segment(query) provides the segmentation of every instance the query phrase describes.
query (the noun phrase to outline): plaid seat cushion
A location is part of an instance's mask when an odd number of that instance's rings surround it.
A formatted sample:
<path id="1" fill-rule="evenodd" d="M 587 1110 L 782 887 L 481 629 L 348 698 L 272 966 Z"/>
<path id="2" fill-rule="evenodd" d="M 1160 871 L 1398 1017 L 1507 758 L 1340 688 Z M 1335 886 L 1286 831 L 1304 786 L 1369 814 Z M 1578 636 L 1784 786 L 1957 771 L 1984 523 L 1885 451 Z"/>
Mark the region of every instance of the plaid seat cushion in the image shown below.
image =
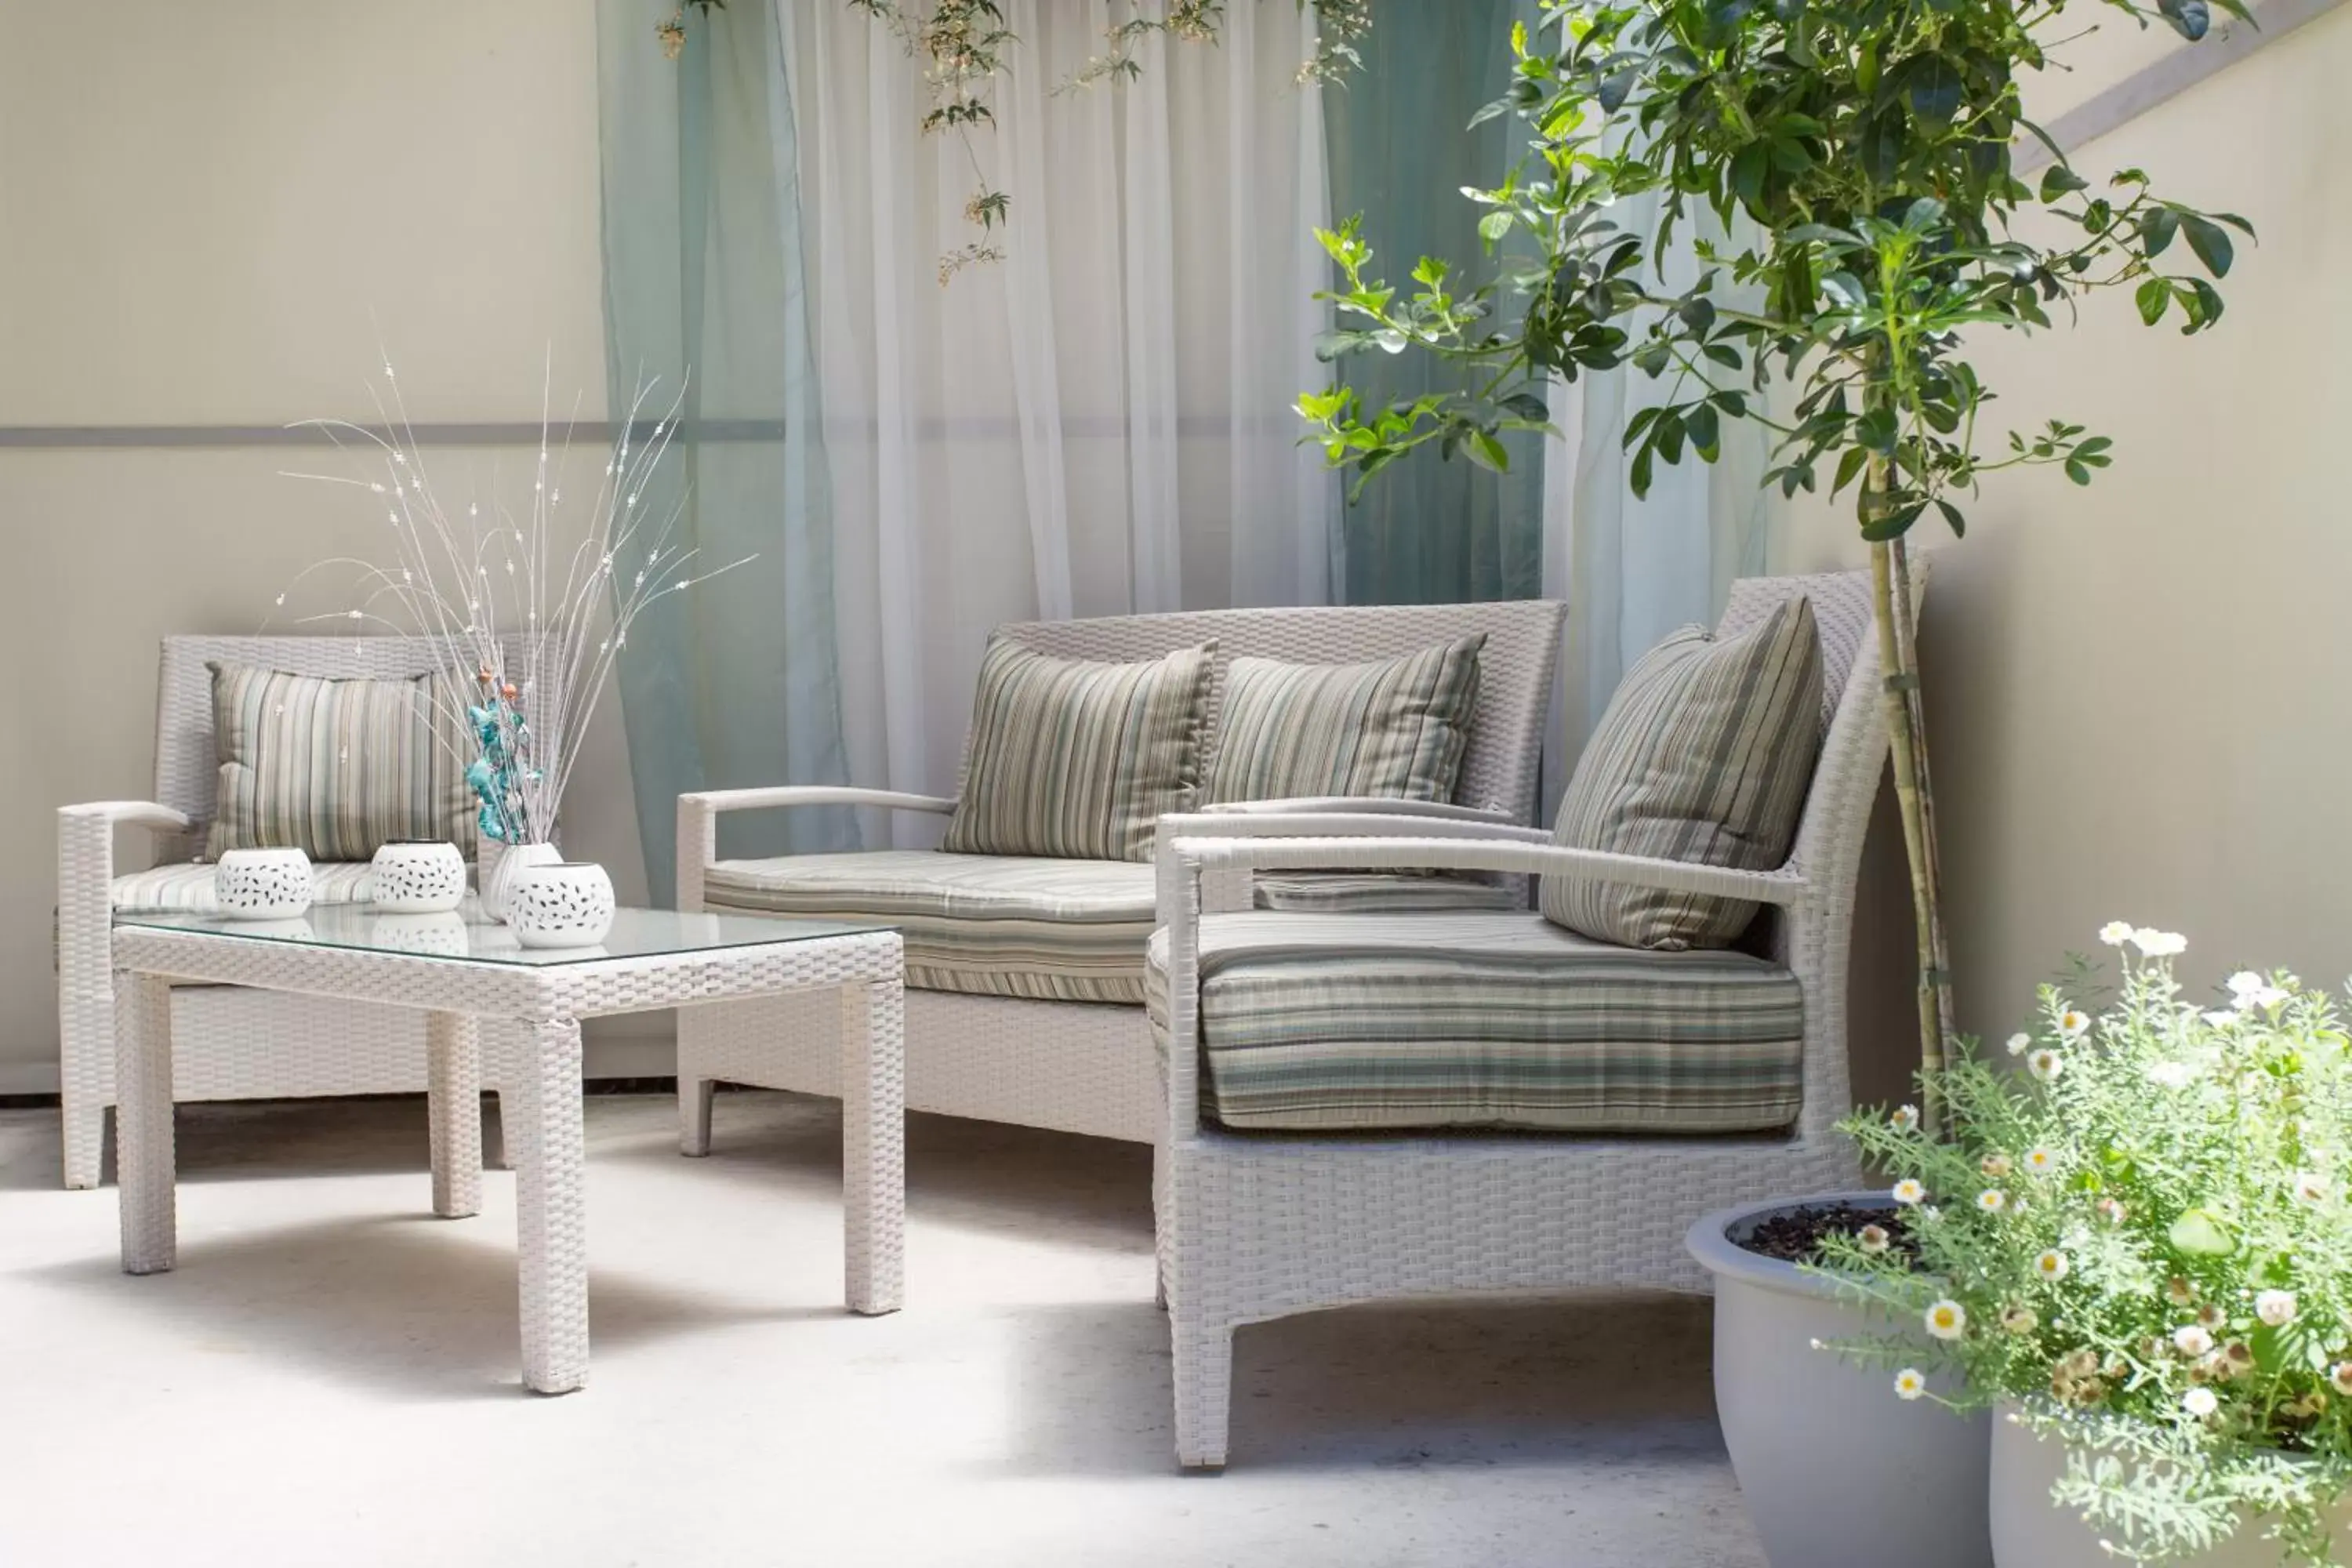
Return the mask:
<path id="1" fill-rule="evenodd" d="M 1715 1133 L 1782 1129 L 1796 1118 L 1801 1099 L 1802 1001 L 1798 981 L 1785 969 L 1737 951 L 1630 951 L 1580 937 L 1528 911 L 1444 916 L 1239 914 L 1204 917 L 1201 929 L 1202 1113 L 1231 1129 L 1276 1131 L 1517 1129 L 1590 1132 Z M 1161 1051 L 1168 1047 L 1165 932 L 1151 941 L 1146 1002 Z"/>
<path id="2" fill-rule="evenodd" d="M 1822 654 L 1810 602 L 1799 595 L 1781 602 L 1759 626 L 1719 639 L 1694 626 L 1673 635 L 1628 668 L 1574 769 L 1557 819 L 1553 842 L 1563 847 L 1748 870 L 1774 869 L 1786 862 L 1821 744 Z M 1580 934 L 1622 946 L 1664 950 L 1726 947 L 1738 939 L 1758 912 L 1755 902 L 1568 876 L 1549 876 L 1542 879 L 1538 904 L 1545 917 Z"/>
<path id="3" fill-rule="evenodd" d="M 478 749 L 446 680 L 434 674 L 402 679 L 332 679 L 214 662 L 212 669 L 215 741 L 220 772 L 205 858 L 216 861 L 227 849 L 296 847 L 316 862 L 365 862 L 383 843 L 398 838 L 445 838 L 470 857 L 478 839 L 472 795 L 463 773 Z"/>
<path id="4" fill-rule="evenodd" d="M 951 852 L 1149 862 L 1158 816 L 1193 809 L 1199 805 L 1215 645 L 1175 650 L 1160 658 L 1130 664 L 1055 658 L 998 636 L 991 639 L 981 668 L 963 786 L 940 847 Z"/>
<path id="5" fill-rule="evenodd" d="M 1453 800 L 1475 709 L 1484 633 L 1391 659 L 1345 665 L 1308 665 L 1244 657 L 1230 663 L 1205 796 L 1211 803 L 1329 796 L 1375 797 L 1444 803 Z"/>
<path id="6" fill-rule="evenodd" d="M 215 912 L 215 867 L 208 863 L 175 863 L 116 877 L 110 885 L 110 904 L 115 910 Z M 329 905 L 370 901 L 373 895 L 372 867 L 365 862 L 312 864 L 314 904 Z"/>
<path id="7" fill-rule="evenodd" d="M 907 984 L 917 988 L 1035 999 L 1139 1005 L 1144 1001 L 1144 949 L 1155 924 L 1155 870 L 1136 862 L 898 850 L 718 861 L 706 870 L 705 903 L 714 909 L 887 921 L 900 930 L 906 949 Z M 1258 898 L 1276 907 L 1326 907 L 1343 900 L 1412 899 L 1378 907 L 1439 908 L 1450 887 L 1459 908 L 1499 896 L 1499 890 L 1467 879 L 1349 877 L 1271 879 Z M 1412 884 L 1399 895 L 1393 883 Z"/>

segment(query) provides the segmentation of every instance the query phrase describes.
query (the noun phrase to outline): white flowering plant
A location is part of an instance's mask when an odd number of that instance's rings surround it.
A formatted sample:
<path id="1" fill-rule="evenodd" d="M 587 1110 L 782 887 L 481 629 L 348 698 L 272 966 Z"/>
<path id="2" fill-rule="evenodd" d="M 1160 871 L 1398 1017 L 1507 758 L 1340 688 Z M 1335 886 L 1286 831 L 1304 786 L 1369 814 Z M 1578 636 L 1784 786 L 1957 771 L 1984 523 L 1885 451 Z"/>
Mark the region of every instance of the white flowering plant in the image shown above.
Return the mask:
<path id="1" fill-rule="evenodd" d="M 2255 1518 L 2292 1562 L 2328 1562 L 2327 1519 L 2352 1480 L 2352 1236 L 2345 1199 L 2352 1171 L 2352 1047 L 2331 998 L 2283 973 L 2233 974 L 2218 1007 L 2187 999 L 2169 962 L 2186 944 L 2178 935 L 2115 922 L 2100 933 L 2122 961 L 2121 986 L 2095 1015 L 2053 985 L 2042 988 L 2039 1024 L 2006 1042 L 2012 1065 L 1969 1043 L 1923 1087 L 1946 1110 L 1941 1137 L 1927 1136 L 1912 1107 L 1854 1115 L 1843 1125 L 1867 1157 L 1895 1178 L 1889 1225 L 1824 1241 L 1822 1266 L 1858 1296 L 1922 1329 L 1836 1348 L 1893 1373 L 1891 1397 L 1937 1399 L 1929 1372 L 1959 1373 L 1956 1407 L 2012 1400 L 2022 1421 L 2065 1442 L 2069 1461 L 2053 1500 L 2079 1511 L 2122 1558 L 2154 1563 L 2208 1550 Z"/>

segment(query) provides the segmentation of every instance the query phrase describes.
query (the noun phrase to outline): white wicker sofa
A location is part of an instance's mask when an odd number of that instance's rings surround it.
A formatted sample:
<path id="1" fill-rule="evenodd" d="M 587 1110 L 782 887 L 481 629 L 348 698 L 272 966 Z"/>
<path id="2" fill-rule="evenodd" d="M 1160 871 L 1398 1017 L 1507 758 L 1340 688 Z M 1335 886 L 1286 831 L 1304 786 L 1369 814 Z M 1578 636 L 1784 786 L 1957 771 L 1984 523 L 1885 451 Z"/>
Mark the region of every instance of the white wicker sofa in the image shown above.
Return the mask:
<path id="1" fill-rule="evenodd" d="M 1832 1125 L 1850 1107 L 1845 991 L 1858 858 L 1886 752 L 1866 574 L 1742 581 L 1734 586 L 1720 631 L 1741 632 L 1800 592 L 1811 601 L 1822 652 L 1824 736 L 1788 862 L 1774 871 L 1749 871 L 1555 847 L 1547 831 L 1359 814 L 1163 816 L 1159 838 L 1162 930 L 1153 942 L 1154 1014 L 1167 1063 L 1155 1200 L 1161 1285 L 1171 1315 L 1177 1458 L 1185 1467 L 1222 1467 L 1228 1449 L 1233 1332 L 1237 1325 L 1362 1301 L 1472 1292 L 1621 1285 L 1702 1291 L 1709 1281 L 1681 1245 L 1685 1227 L 1705 1210 L 1743 1199 L 1853 1184 L 1855 1157 Z M 1232 1131 L 1204 1115 L 1203 970 L 1270 952 L 1281 963 L 1327 966 L 1385 943 L 1400 963 L 1453 951 L 1492 957 L 1499 942 L 1559 952 L 1550 984 L 1584 985 L 1577 960 L 1601 948 L 1617 966 L 1685 963 L 1711 955 L 1608 948 L 1546 925 L 1541 915 L 1433 914 L 1399 931 L 1354 917 L 1319 922 L 1255 911 L 1244 891 L 1252 877 L 1328 865 L 1580 876 L 1759 902 L 1772 911 L 1750 967 L 1794 982 L 1801 996 L 1801 1098 L 1793 1122 L 1779 1131 L 1706 1135 L 1318 1131 L 1310 1134 Z"/>
<path id="2" fill-rule="evenodd" d="M 1144 950 L 1156 921 L 1155 870 L 1150 862 L 1034 859 L 903 849 L 732 862 L 716 858 L 716 820 L 722 812 L 841 804 L 944 815 L 955 801 L 865 788 L 785 787 L 687 794 L 678 800 L 678 907 L 892 918 L 894 910 L 945 905 L 1002 952 L 988 985 L 1015 984 L 1037 945 L 1084 942 L 1120 1000 L 1079 1002 L 924 987 L 919 922 L 908 919 L 907 1102 L 910 1109 L 1141 1142 L 1160 1136 L 1167 1103 L 1141 1009 Z M 999 635 L 1056 658 L 1120 661 L 1146 660 L 1214 639 L 1222 661 L 1244 656 L 1316 665 L 1391 658 L 1483 631 L 1476 700 L 1454 805 L 1422 807 L 1423 816 L 1525 824 L 1535 811 L 1540 747 L 1565 611 L 1558 603 L 1533 601 L 1479 605 L 1215 611 L 1005 626 Z M 684 1010 L 679 1016 L 678 1074 L 684 1152 L 708 1152 L 713 1083 L 725 1080 L 837 1097 L 836 1022 L 828 1005 L 791 997 Z M 1474 893 L 1490 905 L 1523 900 L 1517 880 L 1492 878 Z M 1291 890 L 1301 898 L 1348 896 L 1360 889 L 1330 883 Z M 1208 747 L 1214 748 L 1222 677 L 1210 697 Z M 1443 883 L 1423 886 L 1429 899 L 1448 896 Z"/>
<path id="3" fill-rule="evenodd" d="M 173 636 L 163 640 L 158 692 L 153 800 L 70 805 L 59 810 L 58 914 L 61 1101 L 66 1185 L 94 1188 L 100 1177 L 106 1110 L 114 1103 L 114 1010 L 110 931 L 116 909 L 209 909 L 213 868 L 197 861 L 212 817 L 218 773 L 209 660 L 337 679 L 415 677 L 436 668 L 421 642 L 398 637 L 226 637 Z M 223 986 L 184 986 L 173 990 L 174 1100 L 186 1101 L 316 1097 L 436 1090 L 430 1079 L 424 1013 Z M 365 864 L 317 866 L 314 895 L 320 902 L 363 901 L 371 892 Z M 155 835 L 152 869 L 121 875 L 114 858 L 116 830 L 125 826 Z M 451 1158 L 478 1160 L 478 1116 L 457 1118 L 473 1146 Z"/>

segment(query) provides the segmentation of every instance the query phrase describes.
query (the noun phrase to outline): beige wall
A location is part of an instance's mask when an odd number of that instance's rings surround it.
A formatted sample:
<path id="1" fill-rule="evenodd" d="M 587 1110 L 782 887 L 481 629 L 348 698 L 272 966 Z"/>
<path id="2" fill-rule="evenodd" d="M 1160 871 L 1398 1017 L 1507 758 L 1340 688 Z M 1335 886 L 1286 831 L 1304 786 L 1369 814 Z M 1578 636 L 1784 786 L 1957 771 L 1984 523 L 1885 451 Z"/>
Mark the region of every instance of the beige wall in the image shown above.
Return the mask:
<path id="1" fill-rule="evenodd" d="M 2070 951 L 2096 951 L 2095 927 L 2118 916 L 2187 932 L 2186 975 L 2200 986 L 2241 963 L 2287 964 L 2311 981 L 2339 986 L 2352 964 L 2352 812 L 2346 805 L 2352 648 L 2344 630 L 2352 552 L 2341 475 L 2352 411 L 2352 319 L 2342 308 L 2341 264 L 2352 237 L 2344 170 L 2352 131 L 2352 12 L 2336 11 L 2076 153 L 2085 174 L 2138 163 L 2178 200 L 2244 213 L 2261 230 L 2261 246 L 2242 247 L 2221 326 L 2196 340 L 2141 326 L 2126 296 L 2096 300 L 2074 331 L 1984 343 L 1978 363 L 2000 394 L 2000 422 L 2027 426 L 2061 414 L 2116 438 L 2116 466 L 2083 489 L 2051 473 L 1989 479 L 1965 542 L 1924 530 L 1941 544 L 1923 636 L 1937 786 L 1944 816 L 1954 951 L 1964 1026 L 2005 1035 Z M 1849 510 L 1795 516 L 1772 552 L 1780 570 L 1860 563 Z M 2064 97 L 2087 98 L 2105 57 L 2097 51 Z M 2147 47 L 2133 35 L 2107 53 L 2126 59 Z M 1899 1034 L 1900 1005 L 1871 1015 Z M 1899 891 L 1876 908 L 1899 917 Z"/>
<path id="2" fill-rule="evenodd" d="M 0 426 L 270 426 L 317 416 L 371 416 L 363 388 L 388 348 L 415 420 L 515 421 L 539 417 L 542 358 L 552 352 L 559 405 L 584 391 L 586 418 L 603 416 L 593 6 L 582 0 L 407 0 L 400 5 L 121 0 L 101 8 L 0 1 Z M 166 631 L 251 632 L 286 581 L 312 560 L 379 549 L 373 514 L 332 489 L 278 477 L 278 469 L 327 467 L 320 454 L 284 447 L 0 450 L 0 535 L 5 542 L 0 658 L 14 673 L 0 708 L 9 742 L 0 785 L 0 1091 L 49 1087 L 57 1051 L 50 955 L 56 805 L 150 792 L 155 642 Z M 608 703 L 565 816 L 569 848 L 604 860 L 640 900 L 644 885 L 616 712 Z M 528 452 L 447 447 L 427 454 L 441 479 L 525 473 Z"/>

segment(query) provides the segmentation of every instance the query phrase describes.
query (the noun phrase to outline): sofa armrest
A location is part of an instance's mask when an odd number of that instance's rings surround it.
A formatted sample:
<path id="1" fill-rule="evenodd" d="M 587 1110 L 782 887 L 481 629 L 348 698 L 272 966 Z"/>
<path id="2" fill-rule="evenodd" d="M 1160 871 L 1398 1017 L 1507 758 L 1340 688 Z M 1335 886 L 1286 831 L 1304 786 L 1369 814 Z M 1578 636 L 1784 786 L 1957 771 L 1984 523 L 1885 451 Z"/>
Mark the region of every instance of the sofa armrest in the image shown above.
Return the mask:
<path id="1" fill-rule="evenodd" d="M 954 811 L 956 800 L 893 791 L 846 786 L 818 785 L 811 786 L 779 786 L 685 793 L 677 797 L 677 907 L 692 913 L 704 910 L 704 873 L 716 856 L 717 816 L 726 812 L 824 805 L 842 805 L 943 814 Z"/>
<path id="2" fill-rule="evenodd" d="M 1362 814 L 1391 817 L 1470 822 L 1502 826 L 1518 826 L 1513 814 L 1498 807 L 1477 807 L 1449 803 L 1413 801 L 1382 797 L 1318 796 L 1257 801 L 1219 803 L 1202 807 L 1202 815 L 1276 816 L 1326 816 Z"/>

